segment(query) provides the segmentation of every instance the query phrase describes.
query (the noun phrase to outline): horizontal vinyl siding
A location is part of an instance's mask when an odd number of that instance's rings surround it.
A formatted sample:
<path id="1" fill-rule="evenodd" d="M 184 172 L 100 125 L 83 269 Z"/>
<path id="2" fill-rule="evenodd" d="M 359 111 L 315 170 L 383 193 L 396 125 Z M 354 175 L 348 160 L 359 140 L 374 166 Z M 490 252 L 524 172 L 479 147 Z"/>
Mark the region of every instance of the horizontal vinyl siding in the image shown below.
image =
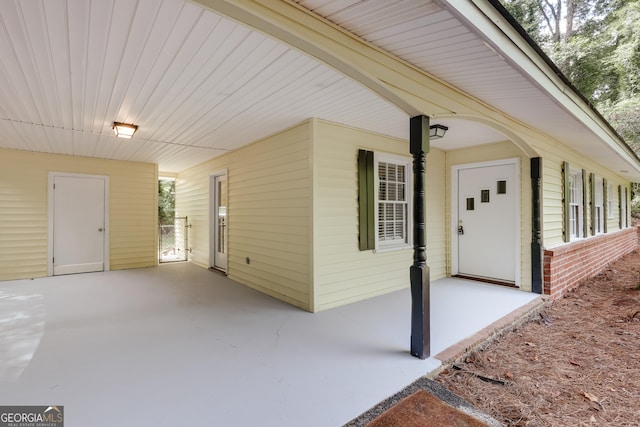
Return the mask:
<path id="1" fill-rule="evenodd" d="M 111 270 L 121 269 L 147 267 L 157 265 L 157 220 L 158 210 L 157 193 L 158 189 L 157 166 L 147 164 L 142 167 L 125 167 L 114 164 L 114 173 L 107 168 L 106 175 L 110 176 L 110 222 Z"/>
<path id="2" fill-rule="evenodd" d="M 178 175 L 176 197 L 176 211 L 179 216 L 187 215 L 192 225 L 190 236 L 191 261 L 205 267 L 209 267 L 209 176 L 217 171 L 228 170 L 228 276 L 234 280 L 307 310 L 311 310 L 310 273 L 311 244 L 310 240 L 311 202 L 311 181 L 309 127 L 308 122 L 295 127 L 190 169 Z"/>
<path id="3" fill-rule="evenodd" d="M 46 170 L 39 171 L 37 167 L 28 167 L 32 162 L 27 153 L 0 149 L 0 280 L 6 280 L 47 276 L 47 247 L 48 239 L 47 232 L 48 228 L 47 205 L 47 175 Z"/>
<path id="4" fill-rule="evenodd" d="M 405 288 L 409 286 L 409 267 L 412 262 L 412 250 L 405 250 L 375 253 L 371 251 L 360 251 L 358 243 L 357 156 L 358 148 L 408 156 L 408 143 L 403 141 L 322 121 L 317 120 L 313 151 L 314 169 L 314 269 L 315 311 L 319 311 Z"/>
<path id="5" fill-rule="evenodd" d="M 543 174 L 542 181 L 543 193 L 542 197 L 543 209 L 544 214 L 543 221 L 543 246 L 547 247 L 563 243 L 563 214 L 562 201 L 563 199 L 562 162 L 559 158 L 546 156 L 543 160 Z"/>
<path id="6" fill-rule="evenodd" d="M 309 167 L 309 137 L 308 124 L 294 129 L 246 148 L 246 153 L 233 154 L 229 170 L 229 276 L 235 279 L 306 309 L 310 309 L 310 277 L 309 273 L 310 257 L 311 171 Z M 248 256 L 251 264 L 245 263 Z"/>
<path id="7" fill-rule="evenodd" d="M 109 176 L 110 258 L 110 269 L 118 269 L 154 266 L 157 262 L 157 166 L 150 164 L 65 156 L 0 149 L 0 280 L 6 280 L 46 276 L 48 256 L 48 201 L 47 197 L 48 175 L 49 171 Z"/>
<path id="8" fill-rule="evenodd" d="M 619 209 L 618 186 L 621 185 L 629 187 L 629 182 L 599 165 L 594 161 L 565 148 L 555 147 L 547 152 L 544 148 L 540 149 L 543 160 L 543 244 L 545 248 L 553 248 L 564 244 L 562 232 L 562 219 L 563 215 L 562 202 L 562 162 L 567 161 L 572 169 L 580 170 L 585 169 L 587 173 L 587 181 L 590 173 L 594 173 L 597 178 L 605 178 L 609 184 L 613 184 L 613 194 L 607 194 L 607 199 L 613 198 L 613 218 L 605 218 L 608 233 L 619 230 Z M 584 215 L 588 225 L 590 224 L 590 208 Z M 589 198 L 589 190 L 587 186 L 587 198 Z"/>
<path id="9" fill-rule="evenodd" d="M 446 189 L 446 153 L 433 147 L 427 155 L 427 160 L 426 183 L 427 187 L 426 196 L 426 225 L 427 255 L 427 263 L 430 269 L 431 280 L 435 280 L 447 277 L 448 254 L 447 241 L 447 228 L 445 225 L 447 220 Z"/>
<path id="10" fill-rule="evenodd" d="M 217 158 L 209 162 L 205 163 L 180 173 L 176 179 L 175 204 L 175 214 L 179 217 L 187 216 L 191 227 L 188 231 L 189 246 L 191 250 L 188 260 L 204 268 L 210 267 L 209 252 L 209 196 L 210 174 L 223 169 Z"/>

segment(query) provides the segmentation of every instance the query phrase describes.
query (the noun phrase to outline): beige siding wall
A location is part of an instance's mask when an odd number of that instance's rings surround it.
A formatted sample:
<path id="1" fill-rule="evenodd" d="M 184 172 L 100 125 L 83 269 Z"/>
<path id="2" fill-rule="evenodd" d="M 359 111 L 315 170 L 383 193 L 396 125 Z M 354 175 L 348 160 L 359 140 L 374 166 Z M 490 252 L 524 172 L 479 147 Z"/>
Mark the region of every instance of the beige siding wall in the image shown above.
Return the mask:
<path id="1" fill-rule="evenodd" d="M 613 194 L 607 194 L 607 199 L 613 199 L 613 211 L 607 220 L 607 231 L 612 232 L 620 229 L 619 224 L 619 208 L 618 185 L 630 187 L 629 181 L 600 166 L 593 160 L 560 146 L 556 146 L 552 149 L 538 148 L 543 158 L 543 210 L 544 214 L 543 235 L 543 243 L 545 248 L 552 248 L 563 244 L 562 225 L 563 214 L 562 203 L 562 162 L 567 160 L 572 168 L 585 169 L 588 173 L 593 173 L 598 177 L 607 179 L 608 184 L 613 184 Z M 590 224 L 590 209 L 587 209 L 586 216 L 587 224 Z M 631 190 L 627 190 L 628 196 Z M 589 194 L 587 189 L 587 198 Z"/>
<path id="2" fill-rule="evenodd" d="M 447 177 L 446 152 L 432 148 L 427 155 L 427 164 L 426 181 L 427 185 L 426 198 L 426 217 L 427 263 L 430 269 L 431 281 L 447 277 L 449 253 L 450 252 L 447 234 L 447 191 Z"/>
<path id="3" fill-rule="evenodd" d="M 409 283 L 409 270 L 413 253 L 411 249 L 386 252 L 360 251 L 358 246 L 357 157 L 358 149 L 408 156 L 408 142 L 317 120 L 315 128 L 313 153 L 314 165 L 314 254 L 315 312 L 408 287 Z M 428 161 L 428 203 L 427 207 L 429 262 L 433 279 L 445 276 L 444 237 L 442 231 L 444 212 L 444 199 L 443 154 L 435 149 Z"/>
<path id="4" fill-rule="evenodd" d="M 449 245 L 452 237 L 451 222 L 452 215 L 451 208 L 451 197 L 452 193 L 450 177 L 451 173 L 451 167 L 459 165 L 484 162 L 503 159 L 520 158 L 520 215 L 518 219 L 520 223 L 520 289 L 531 291 L 531 259 L 530 250 L 532 227 L 532 217 L 530 163 L 528 156 L 523 153 L 521 149 L 511 142 L 498 143 L 466 148 L 447 152 L 447 173 L 449 177 L 447 184 L 447 222 L 447 236 Z"/>
<path id="5" fill-rule="evenodd" d="M 206 268 L 209 264 L 209 176 L 227 169 L 229 190 L 228 224 L 229 234 L 229 256 L 228 275 L 232 279 L 310 311 L 318 311 L 403 288 L 408 286 L 408 268 L 412 261 L 412 250 L 376 254 L 358 251 L 357 170 L 357 149 L 363 148 L 407 156 L 408 142 L 316 120 L 311 121 L 180 173 L 177 178 L 176 213 L 181 216 L 187 215 L 192 226 L 190 235 L 191 261 Z M 444 277 L 446 273 L 446 237 L 443 229 L 445 188 L 444 153 L 434 149 L 428 158 L 428 254 L 432 279 Z M 251 258 L 251 264 L 246 264 L 245 257 Z"/>
<path id="6" fill-rule="evenodd" d="M 48 256 L 48 171 L 109 176 L 110 260 L 110 269 L 120 269 L 153 266 L 157 264 L 157 166 L 152 164 L 85 158 L 0 149 L 0 280 L 6 280 L 46 276 Z"/>
<path id="7" fill-rule="evenodd" d="M 224 170 L 223 161 L 219 158 L 189 169 L 179 174 L 176 178 L 175 212 L 178 217 L 187 216 L 191 227 L 188 232 L 189 246 L 191 250 L 189 257 L 190 261 L 204 268 L 210 267 L 209 260 L 209 211 L 210 207 L 209 196 L 210 174 Z"/>
<path id="8" fill-rule="evenodd" d="M 176 211 L 179 216 L 188 216 L 192 227 L 190 234 L 191 260 L 198 265 L 209 268 L 209 189 L 210 175 L 227 169 L 229 198 L 228 205 L 228 276 L 232 279 L 307 310 L 311 310 L 311 207 L 310 124 L 305 123 L 180 173 L 176 182 L 177 189 Z M 250 264 L 245 261 L 248 256 Z"/>

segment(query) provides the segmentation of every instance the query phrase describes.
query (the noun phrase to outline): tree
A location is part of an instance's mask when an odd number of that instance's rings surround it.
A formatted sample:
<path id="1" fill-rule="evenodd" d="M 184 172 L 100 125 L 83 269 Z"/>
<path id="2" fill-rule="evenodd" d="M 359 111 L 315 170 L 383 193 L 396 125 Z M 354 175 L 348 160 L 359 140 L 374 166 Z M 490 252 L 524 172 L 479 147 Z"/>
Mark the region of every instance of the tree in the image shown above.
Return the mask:
<path id="1" fill-rule="evenodd" d="M 617 76 L 610 68 L 614 65 L 607 62 L 616 46 L 605 35 L 611 13 L 619 9 L 624 2 L 616 0 L 504 0 L 505 6 L 523 26 L 528 33 L 540 46 L 561 70 L 584 95 L 594 101 L 600 97 L 617 99 Z"/>
<path id="2" fill-rule="evenodd" d="M 640 125 L 635 107 L 640 99 L 640 0 L 503 0 L 505 6 L 581 93 L 586 96 L 636 151 L 640 154 Z"/>
<path id="3" fill-rule="evenodd" d="M 538 43 L 541 46 L 548 41 L 548 37 L 544 35 L 540 20 L 540 3 L 536 0 L 513 0 L 509 1 L 503 2 L 505 7 L 518 22 L 532 39 Z"/>
<path id="4" fill-rule="evenodd" d="M 640 0 L 502 0 L 507 9 L 582 94 L 589 99 L 636 153 L 640 155 Z M 633 213 L 640 214 L 640 194 L 635 197 L 632 206 Z"/>
<path id="5" fill-rule="evenodd" d="M 608 40 L 603 40 L 616 47 L 609 59 L 610 65 L 618 77 L 620 101 L 640 97 L 640 1 L 625 1 L 622 6 L 611 14 L 611 18 L 609 24 L 609 30 L 606 35 Z"/>
<path id="6" fill-rule="evenodd" d="M 640 126 L 637 125 L 640 124 L 640 96 L 635 96 L 637 97 L 624 99 L 614 104 L 604 104 L 602 107 L 602 113 L 616 130 L 625 140 L 636 153 L 640 153 Z"/>
<path id="7" fill-rule="evenodd" d="M 175 218 L 175 180 L 160 179 L 158 182 L 158 216 L 160 225 L 173 225 Z"/>

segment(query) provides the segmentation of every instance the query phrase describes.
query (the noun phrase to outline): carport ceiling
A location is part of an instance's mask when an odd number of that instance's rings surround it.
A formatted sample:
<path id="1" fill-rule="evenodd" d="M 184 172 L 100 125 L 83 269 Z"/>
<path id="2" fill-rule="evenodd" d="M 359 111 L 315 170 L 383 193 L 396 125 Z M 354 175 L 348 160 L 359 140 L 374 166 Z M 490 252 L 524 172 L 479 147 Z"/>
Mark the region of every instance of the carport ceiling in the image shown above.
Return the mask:
<path id="1" fill-rule="evenodd" d="M 63 154 L 158 163 L 161 171 L 175 173 L 312 117 L 316 117 L 401 138 L 408 138 L 408 115 L 326 65 L 282 43 L 186 0 L 18 0 L 0 2 L 0 131 L 0 147 Z M 561 140 L 577 134 L 588 136 L 588 131 L 521 71 L 480 38 L 463 19 L 442 6 L 442 1 L 414 0 L 391 1 L 387 0 L 299 0 L 298 4 L 343 27 L 366 40 L 537 129 L 544 122 L 551 136 Z M 482 125 L 444 119 L 437 122 L 451 125 L 451 131 L 441 143 L 451 148 L 506 139 Z M 131 141 L 115 138 L 111 129 L 113 121 L 138 124 L 139 131 Z"/>

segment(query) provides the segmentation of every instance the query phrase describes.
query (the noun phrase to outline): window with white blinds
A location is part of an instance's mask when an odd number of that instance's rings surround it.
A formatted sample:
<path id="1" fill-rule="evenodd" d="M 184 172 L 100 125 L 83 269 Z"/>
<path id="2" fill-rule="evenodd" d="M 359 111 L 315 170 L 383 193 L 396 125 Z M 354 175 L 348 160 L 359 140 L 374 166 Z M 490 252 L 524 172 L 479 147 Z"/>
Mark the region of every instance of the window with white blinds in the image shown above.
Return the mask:
<path id="1" fill-rule="evenodd" d="M 404 165 L 385 162 L 378 162 L 378 239 L 381 241 L 400 241 L 406 244 L 408 231 L 407 228 L 407 209 L 408 205 L 406 191 L 406 168 Z"/>
<path id="2" fill-rule="evenodd" d="M 594 177 L 595 181 L 593 185 L 594 190 L 593 199 L 594 208 L 593 211 L 594 218 L 592 219 L 594 226 L 594 230 L 592 231 L 596 234 L 604 233 L 604 184 L 602 178 Z"/>
<path id="3" fill-rule="evenodd" d="M 570 196 L 570 221 L 569 219 L 570 227 L 570 235 L 575 238 L 586 237 L 582 235 L 584 217 L 583 210 L 583 184 L 582 175 L 580 171 L 572 171 L 569 178 Z"/>
<path id="4" fill-rule="evenodd" d="M 360 251 L 371 250 L 382 251 L 409 248 L 411 244 L 412 183 L 411 178 L 411 158 L 363 150 L 358 150 L 358 203 L 359 225 L 359 247 Z"/>
<path id="5" fill-rule="evenodd" d="M 410 244 L 410 205 L 411 195 L 409 190 L 410 186 L 410 163 L 408 159 L 376 153 L 375 159 L 377 192 L 376 209 L 377 249 L 385 249 L 405 247 Z"/>
<path id="6" fill-rule="evenodd" d="M 613 219 L 614 217 L 614 196 L 615 198 L 614 187 L 612 183 L 608 184 L 607 193 L 607 210 L 608 214 L 607 215 L 608 219 Z"/>

